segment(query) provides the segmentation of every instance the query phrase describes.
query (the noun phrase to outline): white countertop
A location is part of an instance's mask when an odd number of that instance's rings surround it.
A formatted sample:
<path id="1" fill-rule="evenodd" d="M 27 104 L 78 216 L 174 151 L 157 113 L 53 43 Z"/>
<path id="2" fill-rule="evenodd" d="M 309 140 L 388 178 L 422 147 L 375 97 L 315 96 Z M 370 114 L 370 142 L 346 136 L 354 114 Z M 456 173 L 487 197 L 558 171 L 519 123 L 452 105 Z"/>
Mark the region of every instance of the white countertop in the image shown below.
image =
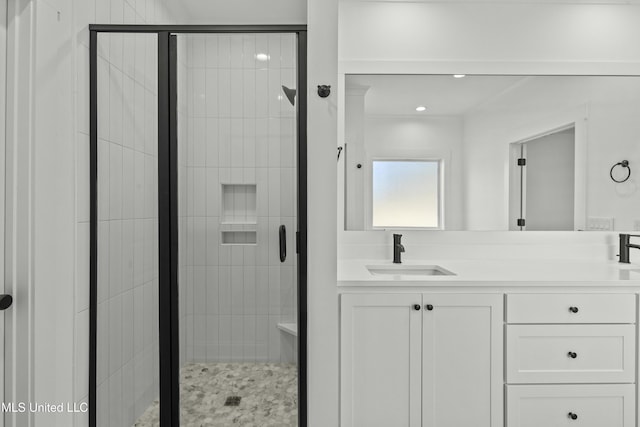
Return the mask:
<path id="1" fill-rule="evenodd" d="M 421 286 L 528 286 L 537 284 L 542 285 L 589 286 L 593 285 L 618 286 L 640 286 L 640 263 L 622 264 L 615 261 L 595 262 L 591 261 L 525 260 L 436 260 L 404 260 L 402 266 L 437 265 L 455 274 L 448 276 L 373 275 L 367 270 L 367 266 L 394 266 L 390 260 L 369 260 L 339 260 L 337 274 L 339 287 L 360 286 L 388 286 L 392 287 Z"/>

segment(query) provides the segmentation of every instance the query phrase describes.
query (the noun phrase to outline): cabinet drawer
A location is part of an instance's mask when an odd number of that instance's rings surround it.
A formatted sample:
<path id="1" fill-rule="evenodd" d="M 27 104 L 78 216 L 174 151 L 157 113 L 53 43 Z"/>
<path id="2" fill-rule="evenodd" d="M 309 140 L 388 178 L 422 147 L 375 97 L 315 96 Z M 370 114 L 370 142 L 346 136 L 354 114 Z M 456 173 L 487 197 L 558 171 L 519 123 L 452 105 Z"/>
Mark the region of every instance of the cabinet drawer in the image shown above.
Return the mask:
<path id="1" fill-rule="evenodd" d="M 555 427 L 564 426 L 597 427 L 635 427 L 635 385 L 629 385 L 559 385 L 507 386 L 507 426 L 512 427 Z"/>
<path id="2" fill-rule="evenodd" d="M 633 383 L 635 379 L 635 325 L 508 325 L 506 337 L 507 341 L 507 383 Z"/>
<path id="3" fill-rule="evenodd" d="M 636 298 L 634 294 L 508 294 L 507 299 L 507 323 L 557 324 L 590 323 L 636 323 Z"/>

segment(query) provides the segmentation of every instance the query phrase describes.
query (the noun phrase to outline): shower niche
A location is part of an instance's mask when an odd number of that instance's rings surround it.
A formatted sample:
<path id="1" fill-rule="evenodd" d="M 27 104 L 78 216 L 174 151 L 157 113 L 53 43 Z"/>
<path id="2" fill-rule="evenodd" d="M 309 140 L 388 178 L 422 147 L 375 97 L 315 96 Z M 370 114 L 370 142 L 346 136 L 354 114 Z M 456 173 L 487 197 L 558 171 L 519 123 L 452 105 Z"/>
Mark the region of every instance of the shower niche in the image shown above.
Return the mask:
<path id="1" fill-rule="evenodd" d="M 221 189 L 221 222 L 220 227 L 222 244 L 243 245 L 255 245 L 257 242 L 257 188 L 256 184 L 222 184 Z"/>

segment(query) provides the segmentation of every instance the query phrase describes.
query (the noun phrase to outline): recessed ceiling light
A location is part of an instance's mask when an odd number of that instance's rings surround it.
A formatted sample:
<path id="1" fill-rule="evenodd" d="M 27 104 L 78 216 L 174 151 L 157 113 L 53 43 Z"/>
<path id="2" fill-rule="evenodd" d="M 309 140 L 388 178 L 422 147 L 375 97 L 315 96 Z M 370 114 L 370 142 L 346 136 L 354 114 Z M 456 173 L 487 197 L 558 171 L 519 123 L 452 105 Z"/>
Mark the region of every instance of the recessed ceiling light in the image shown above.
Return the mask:
<path id="1" fill-rule="evenodd" d="M 456 78 L 463 78 L 467 76 L 464 74 L 454 74 L 453 77 Z"/>
<path id="2" fill-rule="evenodd" d="M 267 61 L 271 58 L 270 57 L 268 54 L 264 53 L 257 53 L 255 56 L 258 61 Z"/>
<path id="3" fill-rule="evenodd" d="M 421 112 L 425 111 L 426 109 L 426 107 L 424 106 L 418 106 L 417 108 L 416 106 L 416 111 Z"/>

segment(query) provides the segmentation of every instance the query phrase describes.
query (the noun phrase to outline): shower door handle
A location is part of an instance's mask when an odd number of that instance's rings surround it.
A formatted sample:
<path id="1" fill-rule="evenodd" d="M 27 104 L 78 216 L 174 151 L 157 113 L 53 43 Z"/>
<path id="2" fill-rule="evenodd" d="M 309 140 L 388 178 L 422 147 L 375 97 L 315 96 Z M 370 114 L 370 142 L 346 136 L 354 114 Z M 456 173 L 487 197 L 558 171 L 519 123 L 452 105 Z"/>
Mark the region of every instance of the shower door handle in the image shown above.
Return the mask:
<path id="1" fill-rule="evenodd" d="M 280 260 L 281 262 L 285 262 L 286 258 L 286 229 L 285 225 L 281 225 L 279 229 L 279 240 L 280 256 Z"/>

